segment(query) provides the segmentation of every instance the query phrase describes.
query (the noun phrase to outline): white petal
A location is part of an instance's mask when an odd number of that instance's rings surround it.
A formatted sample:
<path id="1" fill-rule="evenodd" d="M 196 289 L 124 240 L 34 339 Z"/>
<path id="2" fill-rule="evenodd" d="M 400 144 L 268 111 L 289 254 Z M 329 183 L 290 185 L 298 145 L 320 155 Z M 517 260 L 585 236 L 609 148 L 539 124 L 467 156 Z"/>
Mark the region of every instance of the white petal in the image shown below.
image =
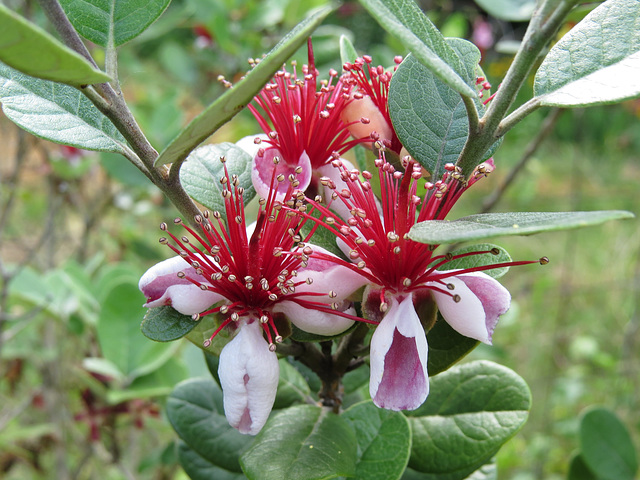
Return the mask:
<path id="1" fill-rule="evenodd" d="M 498 281 L 487 275 L 480 272 L 475 272 L 454 276 L 444 280 L 454 285 L 455 289 L 450 292 L 459 296 L 461 301 L 455 302 L 451 296 L 443 293 L 433 292 L 438 308 L 447 322 L 457 331 L 461 334 L 491 345 L 491 337 L 499 316 L 507 311 L 510 305 L 510 294 Z"/>
<path id="2" fill-rule="evenodd" d="M 150 268 L 141 278 L 139 282 L 139 288 L 148 300 L 144 306 L 150 308 L 169 305 L 182 314 L 189 315 L 202 312 L 225 297 L 214 292 L 203 290 L 186 279 L 177 277 L 177 272 L 184 272 L 188 276 L 203 283 L 207 283 L 204 278 L 196 273 L 194 268 L 189 265 L 182 257 L 176 256 L 161 262 Z"/>
<path id="3" fill-rule="evenodd" d="M 335 191 L 341 191 L 344 189 L 348 189 L 346 183 L 341 179 L 340 170 L 330 163 L 318 168 L 316 171 L 320 176 L 324 176 L 330 178 L 334 183 L 336 187 Z M 335 211 L 342 219 L 346 220 L 351 216 L 349 208 L 339 198 L 332 201 L 330 205 L 331 210 Z M 323 185 L 321 194 L 326 201 L 328 201 L 334 191 Z M 340 160 L 348 170 L 353 170 L 355 167 L 347 160 L 340 158 Z"/>
<path id="4" fill-rule="evenodd" d="M 249 154 L 253 159 L 261 148 L 267 149 L 270 145 L 265 141 L 269 139 L 266 134 L 260 134 L 256 135 L 252 135 L 244 137 L 234 144 L 239 147 Z M 256 143 L 256 139 L 260 139 L 260 142 Z"/>
<path id="5" fill-rule="evenodd" d="M 370 394 L 375 404 L 379 407 L 394 410 L 412 410 L 418 408 L 425 400 L 429 391 L 427 367 L 427 356 L 428 348 L 425 334 L 414 307 L 411 295 L 402 297 L 392 297 L 389 302 L 390 307 L 371 338 L 370 361 Z"/>
<path id="6" fill-rule="evenodd" d="M 262 335 L 262 329 L 257 319 L 242 319 L 237 335 L 222 350 L 220 357 L 218 372 L 222 388 L 225 414 L 230 424 L 244 434 L 256 435 L 266 423 L 274 403 L 279 377 L 279 367 L 276 354 L 269 350 L 268 344 Z"/>
<path id="7" fill-rule="evenodd" d="M 299 328 L 310 333 L 327 336 L 336 335 L 346 330 L 351 327 L 354 321 L 338 315 L 303 307 L 292 301 L 281 301 L 271 310 L 275 313 L 282 313 L 293 323 Z M 349 304 L 347 309 L 343 312 L 352 315 L 356 315 L 355 309 Z"/>

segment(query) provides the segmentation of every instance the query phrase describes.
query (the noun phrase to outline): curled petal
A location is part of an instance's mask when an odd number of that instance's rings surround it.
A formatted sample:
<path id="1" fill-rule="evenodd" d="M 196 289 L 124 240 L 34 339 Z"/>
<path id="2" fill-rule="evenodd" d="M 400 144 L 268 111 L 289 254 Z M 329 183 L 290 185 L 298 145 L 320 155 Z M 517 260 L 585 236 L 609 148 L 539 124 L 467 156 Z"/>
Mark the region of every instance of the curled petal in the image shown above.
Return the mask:
<path id="1" fill-rule="evenodd" d="M 327 177 L 331 179 L 335 186 L 335 192 L 341 192 L 344 188 L 348 190 L 348 186 L 341 178 L 340 170 L 332 165 L 331 162 L 316 169 L 316 172 L 322 177 Z M 343 202 L 338 199 L 331 202 L 330 206 L 331 210 L 335 211 L 342 219 L 346 220 L 351 216 L 349 209 Z M 334 191 L 326 186 L 322 186 L 321 194 L 327 203 L 331 198 L 332 194 Z M 340 158 L 340 160 L 349 171 L 356 169 L 353 164 L 347 160 Z"/>
<path id="2" fill-rule="evenodd" d="M 457 331 L 463 335 L 491 345 L 491 337 L 499 317 L 509 309 L 511 297 L 507 289 L 496 280 L 480 271 L 453 276 L 445 281 L 454 285 L 452 292 L 460 297 L 460 302 L 455 302 L 451 296 L 435 291 L 433 292 L 438 308 L 447 322 Z"/>
<path id="3" fill-rule="evenodd" d="M 268 344 L 262 334 L 262 329 L 257 319 L 242 319 L 237 335 L 223 349 L 220 356 L 218 372 L 223 392 L 223 401 L 226 418 L 232 426 L 244 434 L 256 435 L 266 423 L 274 403 L 279 377 L 279 367 L 276 354 L 270 351 Z"/>
<path id="4" fill-rule="evenodd" d="M 284 175 L 284 181 L 276 181 L 275 186 L 277 192 L 276 199 L 282 200 L 289 186 L 289 176 L 293 174 L 300 183 L 296 188 L 304 191 L 310 184 L 312 173 L 312 169 L 309 157 L 306 152 L 302 153 L 296 163 L 288 163 L 282 156 L 281 152 L 276 147 L 271 147 L 264 150 L 263 155 L 257 154 L 254 156 L 253 167 L 251 171 L 253 185 L 259 197 L 268 198 L 271 188 L 272 179 L 275 169 L 275 175 Z M 301 167 L 302 170 L 300 174 L 295 173 L 296 167 Z M 278 165 L 274 164 L 274 160 L 277 156 L 280 159 Z"/>
<path id="5" fill-rule="evenodd" d="M 281 301 L 273 309 L 273 313 L 282 313 L 293 323 L 300 329 L 313 334 L 329 336 L 338 334 L 348 329 L 354 322 L 353 320 L 334 314 L 304 307 L 292 301 Z M 340 302 L 346 307 L 342 312 L 355 316 L 356 314 L 355 310 L 352 306 L 351 302 Z"/>
<path id="6" fill-rule="evenodd" d="M 176 256 L 163 261 L 150 268 L 141 278 L 139 282 L 139 288 L 147 300 L 144 306 L 150 308 L 169 305 L 182 314 L 191 315 L 202 312 L 225 297 L 214 292 L 202 289 L 185 278 L 177 277 L 178 272 L 184 272 L 186 276 L 205 284 L 208 284 L 202 276 L 198 275 L 195 271 L 182 257 Z"/>
<path id="7" fill-rule="evenodd" d="M 308 282 L 295 288 L 297 293 L 307 292 L 326 293 L 326 295 L 310 297 L 318 301 L 328 303 L 339 302 L 346 299 L 363 286 L 369 282 L 365 277 L 361 275 L 356 271 L 331 259 L 322 258 L 322 256 L 329 257 L 335 259 L 339 258 L 327 250 L 317 245 L 309 245 L 313 250 L 314 254 L 310 257 L 306 268 L 298 270 L 298 278 Z M 332 296 L 329 296 L 329 292 L 332 292 Z M 317 255 L 321 255 L 319 259 Z"/>
<path id="8" fill-rule="evenodd" d="M 259 134 L 257 135 L 252 135 L 244 137 L 238 141 L 235 145 L 241 148 L 253 158 L 255 157 L 258 152 L 261 148 L 265 149 L 269 147 L 269 143 L 267 143 L 269 140 L 268 136 L 264 134 Z"/>
<path id="9" fill-rule="evenodd" d="M 427 355 L 428 349 L 426 336 L 414 307 L 412 297 L 410 295 L 392 297 L 386 314 L 376 329 L 371 340 L 370 362 L 371 366 L 370 379 L 370 395 L 377 406 L 392 410 L 414 410 L 424 402 L 429 392 L 429 386 L 427 368 Z"/>

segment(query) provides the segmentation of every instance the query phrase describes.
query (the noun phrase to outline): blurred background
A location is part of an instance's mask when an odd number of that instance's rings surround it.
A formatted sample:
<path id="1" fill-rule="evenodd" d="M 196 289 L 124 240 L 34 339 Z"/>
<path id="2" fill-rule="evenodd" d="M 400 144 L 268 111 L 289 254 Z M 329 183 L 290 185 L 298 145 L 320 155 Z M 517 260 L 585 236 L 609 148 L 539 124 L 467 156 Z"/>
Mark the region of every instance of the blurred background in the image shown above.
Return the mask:
<path id="1" fill-rule="evenodd" d="M 148 267 L 169 255 L 158 243 L 159 224 L 176 216 L 177 212 L 138 170 L 116 155 L 82 151 L 46 142 L 21 131 L 0 113 L 0 477 L 10 479 L 70 478 L 77 479 L 185 479 L 175 456 L 175 434 L 163 414 L 163 403 L 175 384 L 185 378 L 209 374 L 200 350 L 185 341 L 163 344 L 151 342 L 140 333 L 144 299 L 137 289 L 137 280 Z M 522 480 L 565 478 L 572 453 L 577 449 L 579 414 L 590 405 L 603 405 L 617 413 L 640 446 L 640 368 L 639 347 L 640 229 L 635 219 L 581 230 L 496 240 L 517 260 L 549 256 L 550 265 L 514 268 L 501 280 L 515 298 L 511 311 L 501 319 L 492 347 L 480 346 L 469 357 L 491 359 L 514 369 L 532 387 L 533 405 L 528 423 L 497 455 L 499 478 Z M 126 99 L 152 144 L 160 151 L 190 119 L 223 91 L 218 75 L 234 82 L 248 69 L 247 59 L 264 54 L 313 7 L 328 3 L 323 0 L 174 0 L 161 18 L 142 35 L 119 49 L 120 78 Z M 511 131 L 495 156 L 497 170 L 463 197 L 449 218 L 485 211 L 543 211 L 625 209 L 640 215 L 640 100 L 617 105 L 573 110 L 541 109 Z M 483 52 L 482 66 L 494 88 L 500 83 L 527 22 L 500 20 L 489 15 L 473 1 L 425 0 L 418 2 L 445 35 L 471 39 Z M 346 34 L 360 53 L 372 55 L 376 64 L 393 65 L 393 56 L 407 53 L 373 21 L 357 2 L 345 1 L 312 37 L 319 70 L 340 69 L 339 37 Z M 210 142 L 235 141 L 259 128 L 247 110 L 217 132 Z M 51 31 L 36 2 L 11 0 L 4 3 Z M 586 13 L 578 10 L 564 28 L 565 32 Z M 91 47 L 98 64 L 105 58 L 101 48 Z M 521 93 L 523 102 L 532 95 L 530 82 Z M 306 62 L 306 50 L 297 54 L 299 64 Z"/>

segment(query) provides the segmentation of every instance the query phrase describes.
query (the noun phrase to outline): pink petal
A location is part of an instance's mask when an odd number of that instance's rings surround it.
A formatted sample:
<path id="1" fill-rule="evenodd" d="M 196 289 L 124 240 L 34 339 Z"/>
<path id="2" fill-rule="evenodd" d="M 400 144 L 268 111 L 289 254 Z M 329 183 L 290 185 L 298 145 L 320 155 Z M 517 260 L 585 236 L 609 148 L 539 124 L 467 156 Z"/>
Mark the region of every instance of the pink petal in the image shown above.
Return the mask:
<path id="1" fill-rule="evenodd" d="M 499 316 L 503 314 L 509 309 L 511 297 L 507 289 L 502 286 L 497 280 L 481 272 L 475 272 L 454 276 L 446 280 L 456 288 L 450 293 L 459 295 L 461 301 L 455 302 L 452 297 L 446 294 L 433 292 L 438 307 L 444 318 L 454 329 L 463 335 L 490 344 L 493 331 L 497 323 Z"/>
<path id="2" fill-rule="evenodd" d="M 144 306 L 150 308 L 169 305 L 182 314 L 191 315 L 201 312 L 224 298 L 217 293 L 203 290 L 190 282 L 185 278 L 178 278 L 177 273 L 182 271 L 187 276 L 207 284 L 204 278 L 196 273 L 194 268 L 189 265 L 182 257 L 176 256 L 161 262 L 150 268 L 141 278 L 139 282 L 139 288 L 147 300 Z"/>
<path id="3" fill-rule="evenodd" d="M 429 392 L 429 386 L 427 368 L 427 355 L 428 349 L 425 332 L 416 313 L 411 295 L 392 297 L 389 303 L 389 308 L 381 322 L 376 329 L 371 339 L 370 362 L 371 369 L 370 378 L 370 395 L 377 406 L 392 410 L 414 410 L 424 402 Z"/>
<path id="4" fill-rule="evenodd" d="M 387 122 L 384 116 L 370 97 L 366 95 L 360 99 L 354 99 L 343 111 L 341 118 L 345 123 L 352 123 L 348 128 L 352 136 L 357 139 L 366 138 L 370 138 L 371 133 L 375 132 L 379 135 L 381 140 L 385 139 L 389 141 L 393 140 L 393 131 L 391 127 Z M 368 119 L 369 123 L 365 124 L 360 121 L 363 117 Z M 364 143 L 367 147 L 373 149 L 373 143 Z"/>
<path id="5" fill-rule="evenodd" d="M 271 188 L 272 177 L 275 169 L 276 175 L 283 174 L 286 179 L 280 183 L 275 179 L 275 184 L 278 200 L 282 200 L 289 186 L 289 175 L 293 174 L 300 183 L 297 188 L 304 191 L 308 187 L 311 180 L 312 173 L 312 169 L 309 157 L 304 151 L 296 163 L 287 163 L 277 148 L 273 147 L 265 148 L 263 156 L 255 155 L 251 173 L 253 185 L 259 197 L 268 198 Z M 302 167 L 302 172 L 297 175 L 294 171 L 297 167 Z M 274 157 L 279 157 L 280 161 L 278 165 L 274 164 Z"/>
<path id="6" fill-rule="evenodd" d="M 270 351 L 268 344 L 262 335 L 262 329 L 257 319 L 253 318 L 247 319 L 243 318 L 240 322 L 238 333 L 223 349 L 220 356 L 218 372 L 223 392 L 223 399 L 225 414 L 230 424 L 244 434 L 256 435 L 266 423 L 274 403 L 279 377 L 279 367 L 276 354 Z"/>
<path id="7" fill-rule="evenodd" d="M 256 135 L 252 135 L 244 137 L 234 144 L 241 148 L 253 158 L 255 157 L 258 152 L 258 150 L 262 148 L 265 149 L 269 147 L 269 143 L 266 143 L 269 139 L 267 135 L 263 134 Z"/>
<path id="8" fill-rule="evenodd" d="M 341 179 L 340 170 L 330 163 L 316 169 L 316 172 L 322 177 L 327 177 L 331 179 L 336 186 L 335 190 L 330 189 L 326 186 L 322 186 L 322 191 L 320 192 L 325 201 L 331 200 L 332 193 L 335 191 L 339 192 L 348 188 L 347 184 Z M 330 209 L 336 212 L 340 218 L 347 220 L 351 215 L 350 210 L 339 198 L 330 202 Z M 340 158 L 340 159 L 347 169 L 353 170 L 356 168 L 347 160 Z"/>

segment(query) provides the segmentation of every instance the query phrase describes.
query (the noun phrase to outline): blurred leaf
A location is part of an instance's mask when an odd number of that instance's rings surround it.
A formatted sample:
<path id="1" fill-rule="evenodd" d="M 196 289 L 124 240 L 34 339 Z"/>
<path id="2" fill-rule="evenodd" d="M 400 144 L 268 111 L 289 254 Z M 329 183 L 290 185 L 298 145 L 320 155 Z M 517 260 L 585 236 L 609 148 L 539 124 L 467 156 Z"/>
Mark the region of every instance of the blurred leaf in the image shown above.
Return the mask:
<path id="1" fill-rule="evenodd" d="M 141 328 L 142 333 L 149 339 L 159 342 L 170 342 L 181 338 L 192 330 L 198 323 L 193 320 L 191 316 L 181 314 L 168 305 L 155 308 L 149 308 L 142 321 Z"/>
<path id="2" fill-rule="evenodd" d="M 186 127 L 181 132 L 165 149 L 155 162 L 156 166 L 181 160 L 185 158 L 198 145 L 233 117 L 246 106 L 271 78 L 282 65 L 301 45 L 330 12 L 332 8 L 324 8 L 317 11 L 299 24 L 282 39 L 245 77 L 211 104 Z"/>
<path id="3" fill-rule="evenodd" d="M 535 8 L 536 2 L 535 0 L 475 0 L 478 5 L 490 15 L 498 19 L 513 22 L 521 22 L 528 21 L 531 17 Z"/>
<path id="4" fill-rule="evenodd" d="M 246 478 L 243 474 L 231 472 L 227 470 L 218 467 L 201 456 L 191 448 L 185 442 L 179 442 L 178 447 L 178 457 L 183 468 L 192 480 L 241 480 Z"/>
<path id="5" fill-rule="evenodd" d="M 83 57 L 61 43 L 42 29 L 0 4 L 0 23 L 2 27 L 0 31 L 0 61 L 22 72 L 35 77 L 76 86 L 107 82 L 111 79 L 107 74 L 95 68 Z"/>
<path id="6" fill-rule="evenodd" d="M 398 67 L 392 78 L 389 91 L 389 111 L 396 133 L 405 147 L 414 158 L 431 173 L 433 179 L 441 178 L 446 163 L 456 163 L 468 137 L 469 123 L 465 106 L 460 94 L 441 81 L 433 72 L 420 63 L 414 55 L 409 55 Z M 462 74 L 462 78 L 470 88 L 475 85 L 476 73 L 480 56 L 479 50 L 471 43 L 461 39 L 447 39 L 448 43 L 461 60 L 459 70 Z M 484 111 L 484 107 L 476 94 L 472 98 L 481 117 Z M 475 165 L 467 167 L 469 171 Z"/>
<path id="7" fill-rule="evenodd" d="M 418 223 L 411 228 L 409 236 L 412 240 L 423 243 L 434 244 L 454 243 L 464 241 L 473 241 L 498 236 L 528 235 L 536 233 L 577 228 L 600 224 L 612 220 L 634 218 L 632 212 L 622 211 L 591 211 L 589 212 L 519 212 L 478 214 L 465 217 L 453 221 L 445 220 L 432 220 Z"/>
<path id="8" fill-rule="evenodd" d="M 445 321 L 441 314 L 438 314 L 438 320 L 432 328 L 427 333 L 428 352 L 427 365 L 428 374 L 432 377 L 448 369 L 477 347 L 480 342 L 457 332 Z"/>
<path id="9" fill-rule="evenodd" d="M 280 409 L 288 407 L 295 403 L 305 402 L 310 394 L 310 390 L 309 386 L 302 375 L 288 362 L 286 358 L 279 359 L 280 375 L 276 397 L 273 409 Z"/>
<path id="10" fill-rule="evenodd" d="M 567 476 L 567 480 L 600 480 L 589 468 L 586 464 L 582 455 L 578 454 L 572 458 L 569 468 L 569 471 Z"/>
<path id="11" fill-rule="evenodd" d="M 178 384 L 167 401 L 167 415 L 173 427 L 184 442 L 192 449 L 209 462 L 219 468 L 233 472 L 241 472 L 239 457 L 253 442 L 253 437 L 241 434 L 235 429 L 229 425 L 224 414 L 222 391 L 216 383 L 208 379 L 190 379 Z"/>
<path id="12" fill-rule="evenodd" d="M 252 160 L 251 156 L 235 144 L 226 142 L 214 145 L 205 145 L 194 150 L 189 156 L 180 171 L 180 180 L 186 192 L 197 201 L 212 211 L 218 211 L 224 214 L 225 206 L 222 196 L 222 185 L 219 180 L 224 176 L 224 165 L 228 169 L 229 175 L 238 175 L 239 185 L 245 189 L 243 196 L 245 205 L 256 195 L 251 179 L 251 172 Z M 220 161 L 221 157 L 225 157 L 225 165 Z"/>
<path id="13" fill-rule="evenodd" d="M 101 164 L 105 171 L 113 178 L 126 186 L 133 187 L 148 187 L 151 181 L 137 168 L 134 165 L 121 155 L 109 152 L 103 152 L 100 154 Z"/>
<path id="14" fill-rule="evenodd" d="M 340 55 L 341 63 L 343 64 L 348 62 L 353 63 L 358 56 L 357 52 L 350 39 L 347 36 L 343 35 L 340 38 Z"/>
<path id="15" fill-rule="evenodd" d="M 356 433 L 357 445 L 356 470 L 355 479 L 360 480 L 398 480 L 402 475 L 408 462 L 411 448 L 411 433 L 408 420 L 402 413 L 383 409 L 377 407 L 369 400 L 350 407 L 341 416 L 349 422 Z"/>
<path id="16" fill-rule="evenodd" d="M 638 458 L 628 430 L 613 412 L 603 408 L 594 408 L 586 413 L 583 417 L 580 424 L 580 436 L 581 456 L 584 462 L 595 475 L 595 477 L 605 480 L 633 480 L 638 470 Z"/>
<path id="17" fill-rule="evenodd" d="M 98 340 L 104 357 L 114 363 L 122 373 L 132 380 L 139 376 L 145 375 L 162 366 L 172 355 L 178 344 L 170 344 L 151 342 L 140 333 L 139 326 L 140 319 L 144 316 L 145 309 L 142 305 L 142 298 L 136 284 L 125 283 L 116 286 L 107 294 L 102 307 L 97 328 Z"/>
<path id="18" fill-rule="evenodd" d="M 147 375 L 138 377 L 125 389 L 117 389 L 111 388 L 107 393 L 107 399 L 109 403 L 114 404 L 138 398 L 164 397 L 169 395 L 177 384 L 187 378 L 188 374 L 186 366 L 181 360 L 174 358 L 170 358 L 163 366 Z"/>
<path id="19" fill-rule="evenodd" d="M 497 250 L 498 254 L 488 253 L 478 254 L 460 258 L 455 258 L 438 268 L 438 270 L 449 270 L 475 268 L 476 267 L 511 262 L 512 260 L 507 251 L 497 245 L 486 243 L 481 244 L 477 244 L 458 249 L 450 253 L 455 256 L 473 252 Z M 501 267 L 499 268 L 484 271 L 484 273 L 496 279 L 501 277 L 508 272 L 509 267 Z"/>
<path id="20" fill-rule="evenodd" d="M 93 357 L 84 358 L 82 364 L 83 368 L 90 372 L 105 376 L 113 379 L 119 382 L 124 382 L 125 378 L 123 374 L 117 366 L 111 361 L 105 358 Z"/>
<path id="21" fill-rule="evenodd" d="M 428 18 L 424 14 L 413 0 L 359 0 L 362 4 L 384 29 L 401 41 L 406 48 L 410 50 L 417 60 L 426 67 L 443 83 L 461 95 L 474 98 L 477 96 L 474 89 L 470 87 L 460 75 L 465 70 L 456 53 L 446 42 L 442 35 Z"/>
<path id="22" fill-rule="evenodd" d="M 89 150 L 106 151 L 122 153 L 126 142 L 111 122 L 78 90 L 73 87 L 28 76 L 0 63 L 0 99 L 3 111 L 9 119 L 33 135 L 59 143 Z"/>
<path id="23" fill-rule="evenodd" d="M 116 47 L 136 37 L 152 24 L 164 11 L 171 0 L 59 0 L 72 24 L 81 35 L 92 42 L 106 48 L 111 39 Z"/>
<path id="24" fill-rule="evenodd" d="M 542 105 L 572 107 L 613 103 L 640 96 L 640 30 L 638 26 L 640 7 L 637 0 L 610 0 L 601 4 L 590 13 L 557 43 L 553 47 L 542 63 L 535 76 L 534 95 L 540 97 Z"/>
<path id="25" fill-rule="evenodd" d="M 299 405 L 281 411 L 274 415 L 256 437 L 254 444 L 241 456 L 241 463 L 246 476 L 251 480 L 315 480 L 335 478 L 341 476 L 353 476 L 355 472 L 356 448 L 356 440 L 355 433 L 346 420 L 320 407 L 308 405 Z"/>
<path id="26" fill-rule="evenodd" d="M 413 434 L 412 454 L 409 463 L 411 468 L 420 472 L 440 475 L 444 478 L 464 478 L 488 462 L 498 449 L 522 427 L 528 416 L 531 400 L 529 388 L 522 378 L 510 369 L 488 361 L 478 361 L 454 367 L 431 380 L 431 392 L 425 403 L 415 411 L 404 412 L 409 416 Z"/>

